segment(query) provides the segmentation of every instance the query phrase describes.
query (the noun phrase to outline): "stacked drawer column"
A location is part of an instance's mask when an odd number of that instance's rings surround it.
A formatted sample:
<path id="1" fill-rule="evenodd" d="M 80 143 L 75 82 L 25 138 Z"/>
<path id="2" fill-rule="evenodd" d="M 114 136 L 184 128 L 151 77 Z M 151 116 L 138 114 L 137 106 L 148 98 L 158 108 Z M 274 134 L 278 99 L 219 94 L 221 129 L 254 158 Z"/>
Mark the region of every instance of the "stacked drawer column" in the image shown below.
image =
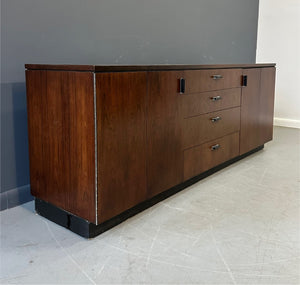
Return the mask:
<path id="1" fill-rule="evenodd" d="M 197 70 L 185 71 L 184 75 L 185 83 L 185 92 L 181 95 L 182 117 L 183 122 L 182 125 L 182 145 L 184 160 L 184 164 L 183 168 L 184 174 L 184 180 L 191 178 L 219 164 L 239 155 L 240 108 L 241 100 L 241 87 L 242 69 L 220 69 L 218 70 Z"/>

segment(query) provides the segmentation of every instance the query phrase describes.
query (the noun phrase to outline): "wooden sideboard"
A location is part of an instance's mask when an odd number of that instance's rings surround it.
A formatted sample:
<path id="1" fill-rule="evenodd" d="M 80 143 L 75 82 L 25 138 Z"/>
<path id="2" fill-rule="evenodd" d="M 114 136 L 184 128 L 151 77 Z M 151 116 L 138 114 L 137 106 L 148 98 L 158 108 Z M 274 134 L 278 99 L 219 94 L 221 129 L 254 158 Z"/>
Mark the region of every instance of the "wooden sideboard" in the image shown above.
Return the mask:
<path id="1" fill-rule="evenodd" d="M 275 78 L 275 64 L 213 65 L 158 65 L 148 66 L 56 65 L 26 64 L 26 75 L 29 142 L 31 193 L 35 198 L 35 205 L 37 213 L 85 237 L 93 237 L 121 222 L 129 217 L 218 170 L 262 148 L 266 142 L 272 140 Z"/>

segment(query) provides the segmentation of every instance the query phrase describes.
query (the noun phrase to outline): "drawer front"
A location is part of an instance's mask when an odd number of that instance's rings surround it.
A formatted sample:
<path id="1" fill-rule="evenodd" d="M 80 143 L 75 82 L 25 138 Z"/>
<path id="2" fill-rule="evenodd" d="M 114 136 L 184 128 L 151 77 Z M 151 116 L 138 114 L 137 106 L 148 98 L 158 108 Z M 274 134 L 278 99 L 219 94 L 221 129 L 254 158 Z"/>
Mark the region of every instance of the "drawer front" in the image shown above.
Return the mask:
<path id="1" fill-rule="evenodd" d="M 208 170 L 226 161 L 239 155 L 239 132 L 234 133 L 198 146 L 184 151 L 184 180 L 191 178 L 198 175 L 203 172 Z"/>
<path id="2" fill-rule="evenodd" d="M 219 91 L 206 92 L 200 93 L 189 94 L 180 96 L 183 116 L 186 118 L 203 114 L 216 111 L 240 106 L 241 96 L 241 88 L 236 88 L 232 89 L 227 89 Z"/>
<path id="3" fill-rule="evenodd" d="M 184 72 L 185 86 L 185 94 L 193 93 L 210 91 L 240 87 L 241 87 L 242 77 L 242 69 L 214 69 L 212 70 L 189 70 Z"/>
<path id="4" fill-rule="evenodd" d="M 240 130 L 240 107 L 235 107 L 237 108 L 233 108 L 221 111 L 206 114 L 194 117 L 188 118 L 183 120 L 183 148 L 186 149 L 209 141 L 226 135 Z"/>

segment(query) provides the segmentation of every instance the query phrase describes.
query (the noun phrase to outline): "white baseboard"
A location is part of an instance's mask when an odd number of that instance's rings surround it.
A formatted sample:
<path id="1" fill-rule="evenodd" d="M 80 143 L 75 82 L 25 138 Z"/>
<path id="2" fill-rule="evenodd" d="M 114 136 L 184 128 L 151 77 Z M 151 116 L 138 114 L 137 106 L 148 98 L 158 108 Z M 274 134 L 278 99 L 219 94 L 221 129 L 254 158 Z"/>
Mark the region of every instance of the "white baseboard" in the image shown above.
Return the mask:
<path id="1" fill-rule="evenodd" d="M 296 128 L 300 129 L 300 120 L 298 120 L 282 118 L 275 117 L 274 120 L 274 125 L 277 126 L 285 127 Z"/>

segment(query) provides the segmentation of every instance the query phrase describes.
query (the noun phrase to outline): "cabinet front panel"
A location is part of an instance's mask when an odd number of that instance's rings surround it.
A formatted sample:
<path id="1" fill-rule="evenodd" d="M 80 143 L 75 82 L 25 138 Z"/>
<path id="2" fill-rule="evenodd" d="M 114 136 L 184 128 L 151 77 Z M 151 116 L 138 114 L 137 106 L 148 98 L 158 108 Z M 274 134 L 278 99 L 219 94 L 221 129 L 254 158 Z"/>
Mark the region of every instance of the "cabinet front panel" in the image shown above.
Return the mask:
<path id="1" fill-rule="evenodd" d="M 183 76 L 183 72 L 179 71 L 162 71 L 160 72 L 149 72 L 148 75 L 148 112 L 147 135 L 147 162 L 148 160 L 147 172 L 148 197 L 151 197 L 168 189 L 182 182 L 183 164 L 183 155 L 181 143 L 181 119 L 179 101 L 180 97 L 178 85 L 179 79 Z"/>
<path id="2" fill-rule="evenodd" d="M 103 222 L 113 217 L 147 199 L 146 192 L 146 105 L 147 83 L 147 72 L 129 72 L 121 73 L 97 73 L 96 78 L 97 102 L 97 125 L 98 163 L 98 222 Z"/>
<path id="3" fill-rule="evenodd" d="M 192 147 L 214 139 L 240 130 L 240 107 L 236 107 L 231 109 L 210 113 L 186 119 L 184 119 L 183 128 L 183 145 L 184 149 Z"/>
<path id="4" fill-rule="evenodd" d="M 191 178 L 224 162 L 239 155 L 239 132 L 238 132 L 222 137 L 201 145 L 184 151 L 184 180 Z"/>
<path id="5" fill-rule="evenodd" d="M 35 71 L 31 70 L 26 72 L 28 119 L 30 166 L 30 178 L 32 195 L 85 219 L 92 222 L 96 222 L 95 199 L 95 157 L 94 153 L 95 147 L 93 83 L 93 73 L 53 71 Z"/>
<path id="6" fill-rule="evenodd" d="M 261 145 L 273 139 L 273 128 L 274 106 L 275 80 L 275 68 L 262 68 L 261 71 L 260 97 L 260 133 Z"/>
<path id="7" fill-rule="evenodd" d="M 185 93 L 190 94 L 188 93 L 193 93 L 210 91 L 240 87 L 241 87 L 242 75 L 242 69 L 213 69 L 211 70 L 194 70 L 184 71 L 185 87 L 186 88 Z"/>
<path id="8" fill-rule="evenodd" d="M 236 107 L 240 106 L 241 88 L 235 88 L 233 89 L 224 89 L 226 90 L 208 92 L 189 94 L 182 94 L 180 97 L 180 101 L 182 105 L 183 114 L 184 118 L 186 118 L 203 114 L 220 110 Z"/>
<path id="9" fill-rule="evenodd" d="M 241 114 L 241 120 L 240 143 L 240 154 L 243 154 L 261 145 L 260 134 L 260 83 L 261 69 L 246 69 L 243 73 L 247 78 L 247 86 L 242 88 Z"/>

